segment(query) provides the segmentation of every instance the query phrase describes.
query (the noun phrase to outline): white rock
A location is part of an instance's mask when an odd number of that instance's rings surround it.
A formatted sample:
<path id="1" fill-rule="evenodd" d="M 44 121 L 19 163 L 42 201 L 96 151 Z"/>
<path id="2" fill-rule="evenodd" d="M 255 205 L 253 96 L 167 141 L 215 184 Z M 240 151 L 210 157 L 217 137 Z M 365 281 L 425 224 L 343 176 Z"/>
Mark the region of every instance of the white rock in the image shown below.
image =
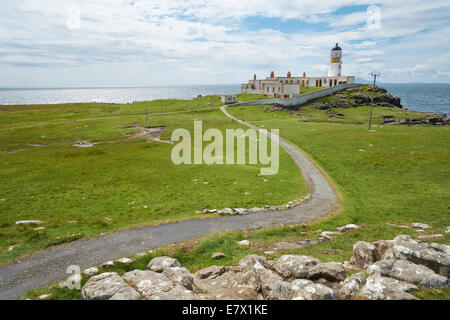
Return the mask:
<path id="1" fill-rule="evenodd" d="M 52 296 L 50 295 L 52 294 L 42 294 L 44 295 L 40 295 L 39 298 L 39 299 L 43 300 L 41 299 L 46 299 Z"/>
<path id="2" fill-rule="evenodd" d="M 98 269 L 97 267 L 92 267 L 87 269 L 86 269 L 82 272 L 87 276 L 92 276 L 97 274 L 99 270 Z"/>
<path id="3" fill-rule="evenodd" d="M 355 229 L 359 229 L 360 227 L 360 226 L 353 224 L 348 224 L 346 225 L 341 227 L 337 227 L 336 230 L 336 231 L 341 232 L 345 232 L 349 230 Z"/>
<path id="4" fill-rule="evenodd" d="M 153 258 L 148 264 L 146 269 L 157 272 L 163 272 L 163 271 L 173 267 L 181 267 L 181 265 L 177 259 L 166 256 L 163 256 L 159 257 Z"/>
<path id="5" fill-rule="evenodd" d="M 212 258 L 215 259 L 220 259 L 226 257 L 226 255 L 222 252 L 215 252 L 214 254 L 213 252 Z"/>
<path id="6" fill-rule="evenodd" d="M 20 221 L 16 221 L 15 225 L 26 224 L 40 224 L 43 222 L 39 220 L 22 220 Z"/>
<path id="7" fill-rule="evenodd" d="M 116 261 L 116 262 L 124 264 L 128 264 L 127 265 L 132 263 L 134 260 L 130 258 L 126 257 L 122 257 L 124 258 L 121 258 L 117 260 Z"/>
<path id="8" fill-rule="evenodd" d="M 446 229 L 445 233 L 450 233 L 450 227 L 449 225 Z"/>
<path id="9" fill-rule="evenodd" d="M 375 274 L 366 279 L 366 283 L 359 293 L 358 295 L 369 299 L 378 300 L 416 300 L 418 299 L 408 293 L 409 292 L 419 290 L 416 286 L 405 282 L 390 278 L 383 277 L 377 274 Z"/>
<path id="10" fill-rule="evenodd" d="M 148 253 L 146 252 L 141 252 L 136 254 L 134 254 L 138 257 L 143 257 L 148 255 Z"/>
<path id="11" fill-rule="evenodd" d="M 45 227 L 37 227 L 39 228 L 35 228 L 32 230 L 37 231 L 45 229 Z"/>
<path id="12" fill-rule="evenodd" d="M 241 240 L 243 241 L 238 241 L 236 244 L 239 246 L 250 246 L 250 241 L 248 240 Z"/>
<path id="13" fill-rule="evenodd" d="M 8 248 L 8 252 L 9 252 L 13 251 L 14 247 L 13 245 Z"/>
<path id="14" fill-rule="evenodd" d="M 365 268 L 369 265 L 374 263 L 377 259 L 377 253 L 378 253 L 377 249 L 373 244 L 363 241 L 359 241 L 354 244 L 353 249 L 353 254 L 350 260 L 351 264 L 359 268 Z"/>
<path id="15" fill-rule="evenodd" d="M 274 261 L 273 267 L 284 279 L 288 279 L 292 278 L 297 279 L 306 277 L 311 268 L 319 264 L 320 260 L 309 256 L 295 255 L 283 255 Z"/>
<path id="16" fill-rule="evenodd" d="M 321 233 L 320 237 L 322 237 L 324 239 L 329 240 L 333 239 L 333 237 L 337 236 L 341 233 L 338 232 L 330 231 L 325 231 Z"/>
<path id="17" fill-rule="evenodd" d="M 103 263 L 102 262 L 101 267 L 106 268 L 113 267 L 114 265 L 114 261 L 107 261 Z"/>
<path id="18" fill-rule="evenodd" d="M 412 223 L 412 225 L 411 226 L 416 229 L 426 229 L 431 228 L 428 224 L 420 223 Z"/>
<path id="19" fill-rule="evenodd" d="M 367 273 L 372 274 L 376 273 L 386 277 L 390 277 L 399 280 L 430 288 L 434 288 L 448 286 L 448 282 L 446 277 L 437 274 L 430 269 L 424 266 L 415 264 L 406 260 L 380 260 L 367 268 Z"/>
<path id="20" fill-rule="evenodd" d="M 112 297 L 121 290 L 129 287 L 121 277 L 117 273 L 113 272 L 107 272 L 99 275 L 93 276 L 89 279 L 82 289 L 82 296 L 84 300 L 106 300 Z"/>
<path id="21" fill-rule="evenodd" d="M 365 276 L 363 272 L 359 272 L 347 278 L 340 284 L 340 288 L 338 292 L 338 296 L 342 299 L 349 299 L 357 295 L 361 289 L 365 284 L 366 281 Z"/>
<path id="22" fill-rule="evenodd" d="M 422 235 L 417 237 L 420 239 L 429 239 L 440 238 L 444 236 L 441 234 L 432 234 L 430 235 Z"/>

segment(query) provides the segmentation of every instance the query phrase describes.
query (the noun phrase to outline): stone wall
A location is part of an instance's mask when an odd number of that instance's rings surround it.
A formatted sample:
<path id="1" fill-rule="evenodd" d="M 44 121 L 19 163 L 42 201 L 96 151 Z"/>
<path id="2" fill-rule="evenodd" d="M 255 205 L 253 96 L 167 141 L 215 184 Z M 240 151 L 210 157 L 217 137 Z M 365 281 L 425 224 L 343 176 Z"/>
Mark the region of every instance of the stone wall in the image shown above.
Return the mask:
<path id="1" fill-rule="evenodd" d="M 231 107 L 238 106 L 261 105 L 271 105 L 276 104 L 288 107 L 294 106 L 301 105 L 312 100 L 327 96 L 339 91 L 350 88 L 361 86 L 363 84 L 342 84 L 335 87 L 328 88 L 305 94 L 299 96 L 295 96 L 291 98 L 275 99 L 262 100 L 252 101 L 234 104 L 228 106 Z"/>

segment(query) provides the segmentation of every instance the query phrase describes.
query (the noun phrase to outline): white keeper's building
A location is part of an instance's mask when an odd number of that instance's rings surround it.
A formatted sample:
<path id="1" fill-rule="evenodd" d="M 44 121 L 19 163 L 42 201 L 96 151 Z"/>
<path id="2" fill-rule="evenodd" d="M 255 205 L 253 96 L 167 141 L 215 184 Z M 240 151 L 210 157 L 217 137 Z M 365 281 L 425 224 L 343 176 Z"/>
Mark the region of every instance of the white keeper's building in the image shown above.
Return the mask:
<path id="1" fill-rule="evenodd" d="M 307 77 L 304 71 L 303 76 L 293 77 L 289 71 L 285 77 L 275 76 L 272 70 L 270 77 L 266 77 L 266 79 L 258 80 L 255 73 L 253 80 L 241 85 L 241 93 L 257 94 L 261 94 L 272 97 L 290 97 L 301 94 L 301 87 L 333 87 L 340 84 L 355 83 L 355 76 L 341 76 L 342 56 L 342 50 L 336 42 L 336 46 L 331 50 L 331 54 L 329 66 L 328 76 L 316 77 Z"/>

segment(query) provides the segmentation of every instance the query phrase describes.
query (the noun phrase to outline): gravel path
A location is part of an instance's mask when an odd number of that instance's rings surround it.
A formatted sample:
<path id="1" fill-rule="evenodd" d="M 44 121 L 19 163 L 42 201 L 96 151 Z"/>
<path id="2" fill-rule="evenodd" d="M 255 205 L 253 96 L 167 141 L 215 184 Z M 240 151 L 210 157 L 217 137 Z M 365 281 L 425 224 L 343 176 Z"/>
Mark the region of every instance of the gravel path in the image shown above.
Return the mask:
<path id="1" fill-rule="evenodd" d="M 312 197 L 310 201 L 291 209 L 280 212 L 266 212 L 236 216 L 215 218 L 195 219 L 179 222 L 129 229 L 93 238 L 78 240 L 28 256 L 20 260 L 12 262 L 0 269 L 0 299 L 17 299 L 29 290 L 52 284 L 67 278 L 66 270 L 69 265 L 78 265 L 82 270 L 89 267 L 98 265 L 109 260 L 114 260 L 135 253 L 161 246 L 222 231 L 253 229 L 279 225 L 296 224 L 309 221 L 324 215 L 330 211 L 336 202 L 336 195 L 326 179 L 304 154 L 285 140 L 280 138 L 280 144 L 292 157 L 301 170 L 308 184 Z M 247 126 L 257 129 L 257 128 L 233 117 L 222 106 L 221 110 L 229 117 Z"/>

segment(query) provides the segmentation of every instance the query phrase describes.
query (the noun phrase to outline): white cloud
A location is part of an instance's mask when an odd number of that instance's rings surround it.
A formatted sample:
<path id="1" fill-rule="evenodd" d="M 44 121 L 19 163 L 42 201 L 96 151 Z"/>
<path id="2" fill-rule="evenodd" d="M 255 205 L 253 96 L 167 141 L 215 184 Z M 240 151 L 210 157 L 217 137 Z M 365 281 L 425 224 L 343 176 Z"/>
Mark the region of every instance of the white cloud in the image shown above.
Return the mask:
<path id="1" fill-rule="evenodd" d="M 133 0 L 74 0 L 70 1 L 46 0 L 8 1 L 2 4 L 0 35 L 1 52 L 0 59 L 0 86 L 10 85 L 11 79 L 24 79 L 14 85 L 27 85 L 26 79 L 36 79 L 35 72 L 45 74 L 40 83 L 29 84 L 35 86 L 53 83 L 52 74 L 66 85 L 142 85 L 202 83 L 225 83 L 246 81 L 254 72 L 265 76 L 269 71 L 317 74 L 326 72 L 329 50 L 338 40 L 344 51 L 344 73 L 365 76 L 375 69 L 384 71 L 385 81 L 408 81 L 417 80 L 450 81 L 448 73 L 449 67 L 449 31 L 448 18 L 450 11 L 446 1 L 370 1 L 347 0 L 337 1 L 304 1 L 278 0 L 275 5 L 273 0 L 224 1 L 214 0 L 163 0 L 155 1 Z M 247 28 L 244 18 L 251 16 L 278 18 L 282 24 L 287 19 L 296 19 L 305 23 L 316 23 L 320 29 L 308 28 L 286 32 L 271 29 L 270 24 L 263 30 L 254 31 Z M 336 10 L 355 5 L 379 4 L 381 9 L 381 28 L 369 30 L 364 24 L 368 17 L 365 10 L 336 14 Z M 68 9 L 76 5 L 80 10 L 80 24 L 68 24 Z M 93 77 L 82 76 L 84 72 L 96 73 Z M 107 71 L 119 73 L 114 78 Z"/>

